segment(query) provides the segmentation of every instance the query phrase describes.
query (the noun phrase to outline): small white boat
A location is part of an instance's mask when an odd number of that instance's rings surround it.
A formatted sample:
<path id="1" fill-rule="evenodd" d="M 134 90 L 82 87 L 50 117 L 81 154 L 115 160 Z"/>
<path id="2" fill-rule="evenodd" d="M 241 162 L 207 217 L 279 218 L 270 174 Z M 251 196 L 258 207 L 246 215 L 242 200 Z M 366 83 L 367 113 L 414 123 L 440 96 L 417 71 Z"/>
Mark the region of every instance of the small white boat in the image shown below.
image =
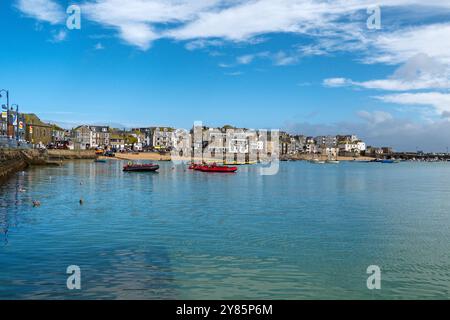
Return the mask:
<path id="1" fill-rule="evenodd" d="M 341 162 L 337 160 L 326 160 L 326 163 L 329 164 L 338 164 Z"/>

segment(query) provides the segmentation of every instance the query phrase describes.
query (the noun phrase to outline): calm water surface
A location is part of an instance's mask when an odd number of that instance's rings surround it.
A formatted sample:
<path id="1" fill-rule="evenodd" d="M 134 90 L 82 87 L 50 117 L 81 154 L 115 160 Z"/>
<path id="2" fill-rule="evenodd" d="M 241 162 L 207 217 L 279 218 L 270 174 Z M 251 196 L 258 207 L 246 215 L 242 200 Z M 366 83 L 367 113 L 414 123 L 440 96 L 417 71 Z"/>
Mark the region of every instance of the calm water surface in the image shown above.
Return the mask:
<path id="1" fill-rule="evenodd" d="M 409 163 L 393 164 L 342 163 L 338 165 L 317 165 L 301 162 L 282 163 L 279 174 L 272 176 L 260 176 L 257 166 L 241 167 L 237 174 L 210 174 L 190 171 L 163 162 L 159 173 L 125 173 L 121 171 L 122 162 L 112 161 L 106 164 L 79 161 L 68 163 L 62 167 L 34 168 L 16 175 L 0 185 L 0 299 L 22 298 L 83 299 L 113 298 L 124 299 L 313 299 L 356 299 L 450 298 L 450 163 L 424 164 Z M 66 287 L 66 268 L 70 265 L 80 265 L 82 276 L 82 290 L 70 292 Z M 382 270 L 382 290 L 371 291 L 366 288 L 366 270 L 369 265 L 379 265 Z M 38 199 L 43 205 L 32 208 L 32 199 Z"/>

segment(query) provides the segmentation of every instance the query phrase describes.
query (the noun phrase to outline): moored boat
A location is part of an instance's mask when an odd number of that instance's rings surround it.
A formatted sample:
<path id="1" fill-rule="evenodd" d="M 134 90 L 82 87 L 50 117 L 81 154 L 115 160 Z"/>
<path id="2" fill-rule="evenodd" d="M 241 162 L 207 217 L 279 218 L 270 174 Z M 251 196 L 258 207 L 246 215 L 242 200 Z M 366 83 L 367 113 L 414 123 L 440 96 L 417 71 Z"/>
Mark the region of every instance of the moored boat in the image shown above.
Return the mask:
<path id="1" fill-rule="evenodd" d="M 188 169 L 192 170 L 196 170 L 197 167 L 201 165 L 200 164 L 192 163 L 191 163 L 188 168 Z"/>
<path id="2" fill-rule="evenodd" d="M 97 163 L 105 163 L 108 161 L 104 159 L 95 159 L 94 162 Z"/>
<path id="3" fill-rule="evenodd" d="M 310 160 L 311 163 L 316 164 L 323 164 L 327 163 L 323 160 L 315 159 Z"/>
<path id="4" fill-rule="evenodd" d="M 399 160 L 387 159 L 380 159 L 382 160 L 378 160 L 376 161 L 384 164 L 390 164 L 397 163 L 401 162 Z"/>
<path id="5" fill-rule="evenodd" d="M 214 165 L 198 165 L 194 170 L 205 172 L 209 172 L 228 173 L 232 173 L 237 171 L 238 170 L 237 167 L 220 166 Z"/>
<path id="6" fill-rule="evenodd" d="M 123 171 L 132 172 L 130 171 L 137 172 L 145 172 L 145 171 L 149 172 L 153 172 L 158 170 L 159 169 L 159 165 L 155 164 L 135 164 L 129 163 L 123 167 Z"/>
<path id="7" fill-rule="evenodd" d="M 326 160 L 326 163 L 331 164 L 338 164 L 341 162 L 337 160 Z"/>

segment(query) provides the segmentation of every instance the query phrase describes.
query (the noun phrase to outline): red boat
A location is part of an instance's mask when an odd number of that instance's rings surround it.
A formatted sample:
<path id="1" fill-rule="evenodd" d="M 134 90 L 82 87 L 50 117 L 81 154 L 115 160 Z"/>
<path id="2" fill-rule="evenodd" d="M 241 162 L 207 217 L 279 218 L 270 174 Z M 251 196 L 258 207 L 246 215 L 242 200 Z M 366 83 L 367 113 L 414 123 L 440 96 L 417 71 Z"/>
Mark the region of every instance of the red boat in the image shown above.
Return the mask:
<path id="1" fill-rule="evenodd" d="M 237 167 L 220 166 L 214 165 L 197 165 L 195 169 L 196 170 L 204 172 L 213 172 L 228 173 L 232 173 L 237 171 Z"/>
<path id="2" fill-rule="evenodd" d="M 128 164 L 123 167 L 123 171 L 130 171 L 139 172 L 148 171 L 153 172 L 159 169 L 159 165 L 155 164 Z"/>
<path id="3" fill-rule="evenodd" d="M 191 170 L 196 170 L 198 166 L 201 166 L 199 164 L 191 163 L 188 168 Z"/>

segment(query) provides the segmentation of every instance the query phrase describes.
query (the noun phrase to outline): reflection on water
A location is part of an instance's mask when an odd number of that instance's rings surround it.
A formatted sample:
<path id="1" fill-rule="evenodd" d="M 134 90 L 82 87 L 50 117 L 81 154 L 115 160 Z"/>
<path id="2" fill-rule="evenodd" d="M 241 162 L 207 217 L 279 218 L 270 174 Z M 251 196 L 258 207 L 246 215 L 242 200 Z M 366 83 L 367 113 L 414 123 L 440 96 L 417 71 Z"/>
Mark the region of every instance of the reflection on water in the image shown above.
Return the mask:
<path id="1" fill-rule="evenodd" d="M 25 183 L 24 178 L 25 177 L 24 172 L 20 172 L 22 173 L 17 174 L 13 180 L 9 182 L 8 187 L 0 183 L 0 233 L 6 246 L 8 242 L 8 232 L 10 227 L 14 228 L 18 226 L 18 218 L 20 218 L 19 209 L 23 204 L 23 199 L 19 194 L 27 191 L 24 188 Z"/>
<path id="2" fill-rule="evenodd" d="M 243 298 L 263 299 L 360 298 L 368 299 L 393 298 L 448 298 L 450 289 L 450 258 L 447 253 L 450 240 L 450 184 L 450 166 L 446 164 L 404 164 L 395 165 L 343 163 L 337 166 L 320 166 L 307 163 L 283 163 L 277 176 L 260 176 L 256 166 L 242 167 L 237 174 L 207 174 L 188 170 L 170 163 L 161 163 L 160 173 L 122 173 L 120 161 L 111 161 L 105 164 L 81 161 L 71 162 L 60 168 L 35 168 L 19 173 L 0 186 L 0 263 L 0 298 L 174 299 Z M 366 287 L 366 267 L 373 264 L 382 266 L 382 291 L 369 291 Z M 82 274 L 82 291 L 69 291 L 66 287 L 66 267 L 73 264 L 80 266 Z M 33 207 L 32 200 L 40 200 L 41 207 Z"/>

